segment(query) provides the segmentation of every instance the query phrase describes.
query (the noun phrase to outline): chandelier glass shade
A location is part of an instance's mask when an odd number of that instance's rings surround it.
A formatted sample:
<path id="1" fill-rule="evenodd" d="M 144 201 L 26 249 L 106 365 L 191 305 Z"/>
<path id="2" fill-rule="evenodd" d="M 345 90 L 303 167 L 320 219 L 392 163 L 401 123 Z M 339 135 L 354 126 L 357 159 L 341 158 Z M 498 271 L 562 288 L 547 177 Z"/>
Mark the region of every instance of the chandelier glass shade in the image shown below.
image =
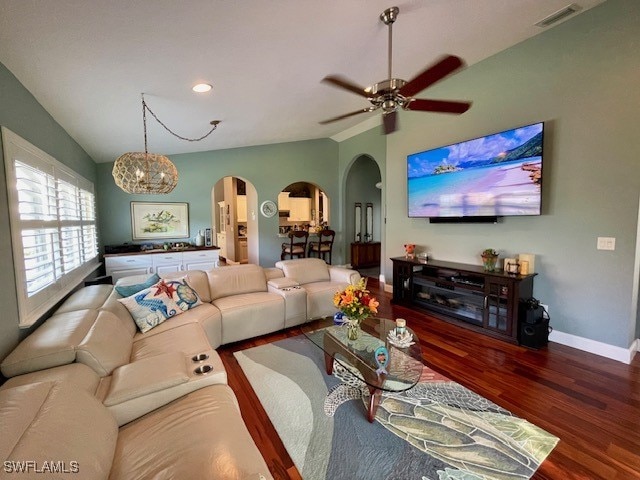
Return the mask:
<path id="1" fill-rule="evenodd" d="M 174 164 L 165 155 L 143 152 L 128 152 L 116 159 L 112 172 L 116 185 L 126 192 L 132 194 L 165 194 L 171 192 L 178 183 L 178 172 Z"/>

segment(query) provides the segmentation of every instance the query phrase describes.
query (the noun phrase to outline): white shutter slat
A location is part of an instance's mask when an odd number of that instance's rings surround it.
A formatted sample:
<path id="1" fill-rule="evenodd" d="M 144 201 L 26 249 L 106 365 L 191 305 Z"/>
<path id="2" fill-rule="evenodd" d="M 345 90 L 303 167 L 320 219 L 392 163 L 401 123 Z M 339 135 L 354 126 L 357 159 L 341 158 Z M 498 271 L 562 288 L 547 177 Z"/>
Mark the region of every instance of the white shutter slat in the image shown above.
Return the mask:
<path id="1" fill-rule="evenodd" d="M 80 176 L 53 158 L 6 129 L 2 126 L 2 136 L 7 184 L 19 313 L 21 326 L 31 325 L 81 282 L 83 278 L 98 266 L 97 260 L 98 248 L 94 188 L 93 184 Z"/>

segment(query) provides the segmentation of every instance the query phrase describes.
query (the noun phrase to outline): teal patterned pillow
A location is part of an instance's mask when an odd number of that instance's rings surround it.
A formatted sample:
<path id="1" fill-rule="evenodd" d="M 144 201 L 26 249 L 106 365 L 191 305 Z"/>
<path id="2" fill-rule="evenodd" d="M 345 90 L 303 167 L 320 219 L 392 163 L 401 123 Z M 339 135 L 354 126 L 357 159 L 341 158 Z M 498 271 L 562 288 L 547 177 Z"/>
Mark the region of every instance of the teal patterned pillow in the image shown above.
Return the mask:
<path id="1" fill-rule="evenodd" d="M 145 333 L 166 320 L 183 312 L 179 305 L 173 300 L 174 287 L 162 281 L 131 296 L 118 300 L 127 308 L 141 332 Z"/>
<path id="2" fill-rule="evenodd" d="M 202 301 L 194 289 L 190 287 L 185 278 L 170 280 L 165 280 L 166 283 L 175 289 L 172 295 L 173 300 L 177 303 L 180 308 L 184 311 L 194 308 L 202 304 Z"/>
<path id="3" fill-rule="evenodd" d="M 155 274 L 143 283 L 132 285 L 128 285 L 116 286 L 115 289 L 120 295 L 124 297 L 128 297 L 133 295 L 139 292 L 152 286 L 160 281 L 160 277 L 156 274 Z"/>

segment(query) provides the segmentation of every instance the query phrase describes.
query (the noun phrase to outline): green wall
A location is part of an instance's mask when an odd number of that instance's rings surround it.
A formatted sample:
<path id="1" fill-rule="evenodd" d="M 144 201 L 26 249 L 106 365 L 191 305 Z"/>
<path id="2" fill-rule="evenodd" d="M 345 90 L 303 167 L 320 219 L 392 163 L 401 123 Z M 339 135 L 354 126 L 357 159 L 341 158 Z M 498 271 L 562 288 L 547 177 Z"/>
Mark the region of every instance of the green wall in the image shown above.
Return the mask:
<path id="1" fill-rule="evenodd" d="M 386 183 L 388 212 L 386 258 L 401 255 L 403 244 L 409 241 L 429 248 L 435 258 L 480 264 L 479 252 L 492 246 L 505 257 L 524 252 L 536 254 L 535 296 L 548 306 L 555 330 L 627 349 L 636 337 L 636 309 L 634 291 L 634 267 L 637 251 L 637 227 L 640 184 L 640 139 L 638 132 L 640 93 L 638 86 L 640 67 L 640 2 L 633 0 L 610 0 L 567 22 L 477 64 L 428 91 L 428 97 L 474 100 L 473 106 L 464 116 L 456 116 L 403 112 L 401 131 L 388 136 Z M 406 218 L 406 156 L 411 153 L 538 121 L 545 121 L 545 161 L 543 169 L 543 216 L 506 218 L 496 225 L 431 225 L 425 220 Z M 616 251 L 596 251 L 597 236 L 616 237 Z M 392 268 L 387 260 L 386 272 Z"/>
<path id="2" fill-rule="evenodd" d="M 258 206 L 265 200 L 277 201 L 277 195 L 285 186 L 298 181 L 305 181 L 317 184 L 328 194 L 331 202 L 331 224 L 335 226 L 333 219 L 338 219 L 339 192 L 338 185 L 338 144 L 331 139 L 323 139 L 177 155 L 170 156 L 179 171 L 179 184 L 169 195 L 129 195 L 120 190 L 114 183 L 111 173 L 113 163 L 98 165 L 98 194 L 102 207 L 100 212 L 100 227 L 103 245 L 131 242 L 131 229 L 129 207 L 131 201 L 177 201 L 189 203 L 191 237 L 196 234 L 197 230 L 211 225 L 211 191 L 217 181 L 226 176 L 240 177 L 252 183 L 258 194 Z M 264 266 L 273 266 L 280 258 L 282 238 L 278 237 L 278 217 L 264 218 L 255 207 L 258 223 L 260 252 L 259 263 Z M 344 251 L 339 244 L 334 253 L 335 264 L 343 261 Z M 225 135 L 222 126 L 214 135 Z"/>
<path id="3" fill-rule="evenodd" d="M 5 66 L 0 63 L 0 125 L 4 126 L 74 170 L 89 180 L 95 182 L 96 176 L 96 165 L 83 149 L 76 143 L 44 109 Z M 18 316 L 16 291 L 9 225 L 9 216 L 3 151 L 0 144 L 0 224 L 4 226 L 0 231 L 0 304 L 4 313 L 0 316 L 0 359 L 4 358 L 30 330 L 18 328 Z"/>

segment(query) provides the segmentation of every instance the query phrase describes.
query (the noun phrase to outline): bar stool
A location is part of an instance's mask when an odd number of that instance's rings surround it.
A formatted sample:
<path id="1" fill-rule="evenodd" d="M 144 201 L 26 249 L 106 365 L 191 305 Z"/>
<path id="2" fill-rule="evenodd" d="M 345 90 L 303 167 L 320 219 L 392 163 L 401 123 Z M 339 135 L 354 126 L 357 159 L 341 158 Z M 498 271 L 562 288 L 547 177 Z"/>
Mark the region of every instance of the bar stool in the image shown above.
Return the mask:
<path id="1" fill-rule="evenodd" d="M 328 254 L 329 261 L 327 263 L 331 265 L 332 257 L 332 247 L 334 240 L 335 235 L 335 231 L 331 230 L 324 230 L 318 233 L 319 238 L 318 242 L 309 242 L 309 257 L 311 257 L 313 252 L 317 253 L 318 258 L 322 258 L 326 262 L 326 255 Z"/>
<path id="2" fill-rule="evenodd" d="M 289 243 L 282 243 L 281 261 L 282 259 L 283 261 L 288 254 L 292 260 L 296 256 L 299 258 L 305 258 L 307 249 L 308 235 L 309 235 L 307 231 L 297 230 L 299 231 L 290 231 L 288 235 L 289 239 Z M 302 239 L 304 240 L 296 241 L 298 239 Z"/>

